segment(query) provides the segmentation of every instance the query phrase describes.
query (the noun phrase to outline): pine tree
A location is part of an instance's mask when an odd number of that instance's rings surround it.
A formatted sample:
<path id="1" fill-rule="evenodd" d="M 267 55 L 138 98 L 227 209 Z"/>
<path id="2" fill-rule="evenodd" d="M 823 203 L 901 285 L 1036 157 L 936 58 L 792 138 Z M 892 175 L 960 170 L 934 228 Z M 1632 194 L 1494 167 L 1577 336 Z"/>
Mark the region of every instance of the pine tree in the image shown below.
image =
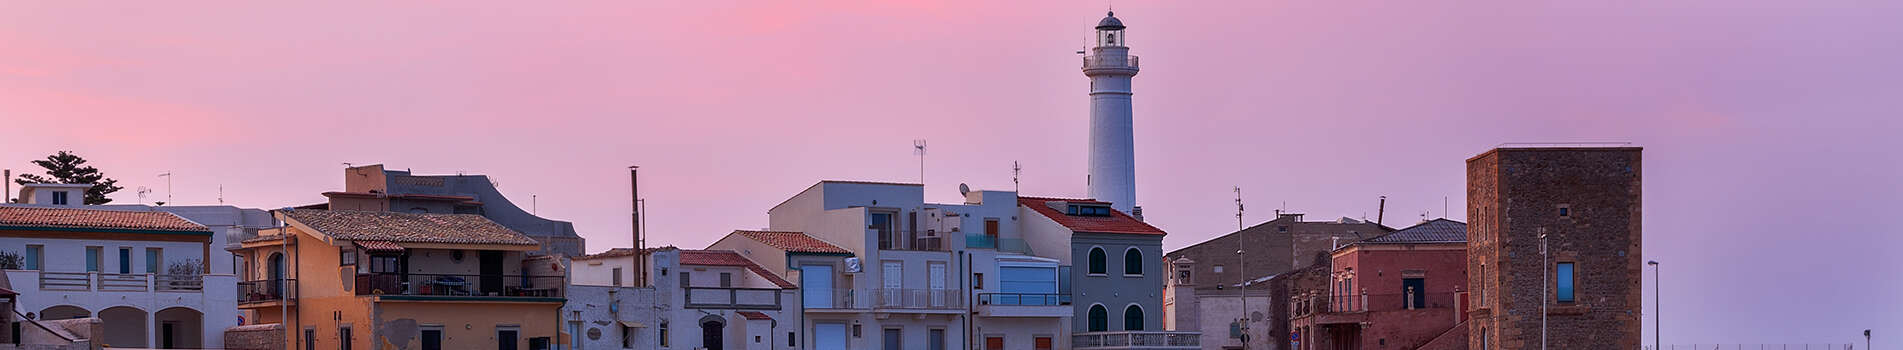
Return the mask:
<path id="1" fill-rule="evenodd" d="M 93 185 L 85 193 L 83 204 L 90 205 L 106 204 L 112 201 L 105 196 L 123 188 L 116 185 L 116 180 L 107 178 L 96 168 L 84 165 L 87 161 L 83 158 L 67 151 L 60 151 L 56 154 L 49 156 L 44 160 L 34 160 L 33 163 L 46 169 L 47 176 L 22 173 L 15 182 L 22 185 L 38 183 L 85 184 Z"/>

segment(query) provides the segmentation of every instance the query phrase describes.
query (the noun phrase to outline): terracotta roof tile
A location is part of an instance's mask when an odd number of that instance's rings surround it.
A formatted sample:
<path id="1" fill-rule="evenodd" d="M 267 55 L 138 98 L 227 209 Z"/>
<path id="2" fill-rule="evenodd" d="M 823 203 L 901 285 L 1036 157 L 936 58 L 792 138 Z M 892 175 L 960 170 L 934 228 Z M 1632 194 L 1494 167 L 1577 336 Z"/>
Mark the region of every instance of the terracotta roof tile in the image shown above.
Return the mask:
<path id="1" fill-rule="evenodd" d="M 286 218 L 314 229 L 323 234 L 337 239 L 429 243 L 530 245 L 539 244 L 534 239 L 496 223 L 480 215 L 466 214 L 422 214 L 364 211 L 341 211 L 294 209 L 281 211 Z"/>
<path id="2" fill-rule="evenodd" d="M 770 316 L 760 312 L 754 311 L 740 311 L 736 313 L 749 320 L 773 320 Z"/>
<path id="3" fill-rule="evenodd" d="M 1110 204 L 1092 199 L 1070 199 L 1020 196 L 1018 200 L 1020 204 L 1078 233 L 1136 234 L 1145 235 L 1166 235 L 1164 231 L 1134 218 L 1118 210 L 1112 209 L 1110 216 L 1091 216 L 1069 215 L 1050 206 L 1050 202 L 1061 202 L 1092 204 Z"/>
<path id="4" fill-rule="evenodd" d="M 767 231 L 735 230 L 733 233 L 788 252 L 813 253 L 843 253 L 850 254 L 851 251 L 800 232 Z"/>
<path id="5" fill-rule="evenodd" d="M 680 265 L 726 266 L 744 267 L 784 289 L 796 289 L 796 285 L 761 267 L 750 260 L 732 251 L 724 250 L 680 250 Z"/>
<path id="6" fill-rule="evenodd" d="M 572 260 L 583 260 L 607 258 L 632 256 L 634 252 L 634 248 L 614 248 L 599 253 L 591 254 L 586 254 L 570 258 Z M 647 248 L 642 251 L 650 254 L 655 251 L 665 248 L 674 248 L 669 246 L 667 247 Z"/>
<path id="7" fill-rule="evenodd" d="M 357 245 L 362 247 L 367 253 L 399 253 L 405 250 L 404 248 L 392 242 L 386 241 L 380 241 L 360 240 L 358 241 L 354 241 Z"/>
<path id="8" fill-rule="evenodd" d="M 37 228 L 100 229 L 201 232 L 210 233 L 208 228 L 168 212 L 150 211 L 125 211 L 67 208 L 50 208 L 5 206 L 0 208 L 0 226 Z"/>

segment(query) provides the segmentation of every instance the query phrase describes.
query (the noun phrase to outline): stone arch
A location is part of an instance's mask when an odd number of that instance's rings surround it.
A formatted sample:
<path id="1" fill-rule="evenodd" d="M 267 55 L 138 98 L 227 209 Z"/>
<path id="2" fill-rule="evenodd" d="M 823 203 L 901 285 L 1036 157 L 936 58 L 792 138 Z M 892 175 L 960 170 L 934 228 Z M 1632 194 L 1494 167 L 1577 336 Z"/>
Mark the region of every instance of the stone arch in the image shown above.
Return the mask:
<path id="1" fill-rule="evenodd" d="M 92 313 L 85 309 L 77 306 L 69 305 L 55 305 L 39 311 L 38 319 L 43 320 L 60 320 L 92 317 Z"/>
<path id="2" fill-rule="evenodd" d="M 98 312 L 98 317 L 102 320 L 105 336 L 105 344 L 112 347 L 131 347 L 135 348 L 148 347 L 147 340 L 147 311 L 136 307 L 121 305 L 105 308 Z"/>
<path id="3" fill-rule="evenodd" d="M 177 348 L 191 349 L 196 348 L 203 348 L 204 312 L 186 307 L 172 307 L 161 310 L 154 315 L 156 332 L 155 337 L 157 343 L 155 347 L 168 349 Z"/>

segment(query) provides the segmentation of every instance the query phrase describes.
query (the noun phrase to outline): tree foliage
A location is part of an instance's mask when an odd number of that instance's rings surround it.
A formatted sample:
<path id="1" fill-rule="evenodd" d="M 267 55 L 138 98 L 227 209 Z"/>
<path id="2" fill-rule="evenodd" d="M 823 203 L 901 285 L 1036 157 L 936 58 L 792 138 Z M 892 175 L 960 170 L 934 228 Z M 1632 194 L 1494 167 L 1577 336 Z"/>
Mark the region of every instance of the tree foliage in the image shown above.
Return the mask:
<path id="1" fill-rule="evenodd" d="M 47 176 L 27 173 L 20 174 L 15 182 L 22 185 L 37 183 L 84 184 L 92 185 L 85 193 L 83 203 L 89 205 L 105 204 L 112 201 L 105 196 L 123 188 L 116 185 L 116 180 L 106 177 L 96 168 L 85 165 L 87 160 L 68 151 L 60 151 L 42 160 L 34 160 L 33 163 L 46 169 Z"/>

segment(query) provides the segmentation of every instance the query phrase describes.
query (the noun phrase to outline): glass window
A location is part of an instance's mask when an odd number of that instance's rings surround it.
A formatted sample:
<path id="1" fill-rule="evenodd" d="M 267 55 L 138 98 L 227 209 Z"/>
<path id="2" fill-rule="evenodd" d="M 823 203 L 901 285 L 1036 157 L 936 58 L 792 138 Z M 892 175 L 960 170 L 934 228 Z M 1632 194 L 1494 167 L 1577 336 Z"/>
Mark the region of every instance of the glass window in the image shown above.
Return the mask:
<path id="1" fill-rule="evenodd" d="M 398 256 L 371 256 L 371 273 L 400 273 L 401 269 Z"/>
<path id="2" fill-rule="evenodd" d="M 118 249 L 119 274 L 127 274 L 131 273 L 131 249 L 123 247 Z"/>
<path id="3" fill-rule="evenodd" d="M 152 273 L 156 274 L 161 272 L 162 265 L 161 248 L 147 248 L 145 257 L 146 273 Z"/>
<path id="4" fill-rule="evenodd" d="M 670 347 L 670 331 L 668 322 L 662 321 L 658 325 L 659 343 L 659 347 Z"/>
<path id="5" fill-rule="evenodd" d="M 1575 301 L 1574 289 L 1575 285 L 1573 278 L 1574 264 L 1569 262 L 1564 263 L 1558 263 L 1555 274 L 1557 287 L 1556 292 L 1557 298 L 1559 302 L 1571 302 Z"/>
<path id="6" fill-rule="evenodd" d="M 1089 319 L 1088 331 L 1095 332 L 1107 331 L 1107 310 L 1101 305 L 1092 305 L 1088 312 L 1088 321 Z"/>
<path id="7" fill-rule="evenodd" d="M 833 266 L 825 265 L 808 265 L 801 267 L 800 277 L 803 301 L 806 308 L 832 308 L 835 292 L 833 288 Z"/>
<path id="8" fill-rule="evenodd" d="M 1048 294 L 1057 293 L 1056 273 L 1054 268 L 1048 267 L 1017 267 L 1007 266 L 1000 268 L 999 278 L 1000 276 L 999 288 L 1001 293 Z M 1036 303 L 1038 298 L 1024 298 L 1023 302 L 1027 305 L 1042 305 Z"/>
<path id="9" fill-rule="evenodd" d="M 1131 248 L 1126 251 L 1124 263 L 1124 275 L 1142 275 L 1144 266 L 1142 253 L 1139 249 Z"/>
<path id="10" fill-rule="evenodd" d="M 1107 259 L 1106 254 L 1102 248 L 1093 247 L 1088 254 L 1088 274 L 1107 274 Z"/>
<path id="11" fill-rule="evenodd" d="M 612 269 L 612 285 L 617 287 L 622 286 L 623 282 L 622 279 L 623 271 L 621 267 L 617 267 Z"/>
<path id="12" fill-rule="evenodd" d="M 68 193 L 64 191 L 60 191 L 56 192 L 52 192 L 52 204 L 57 205 L 64 205 L 69 204 Z"/>
<path id="13" fill-rule="evenodd" d="M 882 267 L 882 286 L 886 289 L 900 289 L 903 285 L 903 266 L 901 262 L 883 262 Z"/>
<path id="14" fill-rule="evenodd" d="M 358 259 L 355 248 L 350 246 L 340 247 L 339 258 L 340 266 L 349 265 L 356 265 Z"/>
<path id="15" fill-rule="evenodd" d="M 1144 330 L 1144 315 L 1142 309 L 1136 305 L 1131 305 L 1126 308 L 1125 315 L 1125 326 L 1124 330 L 1133 331 L 1139 331 Z"/>
<path id="16" fill-rule="evenodd" d="M 26 255 L 23 264 L 24 268 L 28 270 L 36 270 L 40 269 L 41 258 L 44 247 L 41 245 L 28 245 L 26 251 Z"/>

